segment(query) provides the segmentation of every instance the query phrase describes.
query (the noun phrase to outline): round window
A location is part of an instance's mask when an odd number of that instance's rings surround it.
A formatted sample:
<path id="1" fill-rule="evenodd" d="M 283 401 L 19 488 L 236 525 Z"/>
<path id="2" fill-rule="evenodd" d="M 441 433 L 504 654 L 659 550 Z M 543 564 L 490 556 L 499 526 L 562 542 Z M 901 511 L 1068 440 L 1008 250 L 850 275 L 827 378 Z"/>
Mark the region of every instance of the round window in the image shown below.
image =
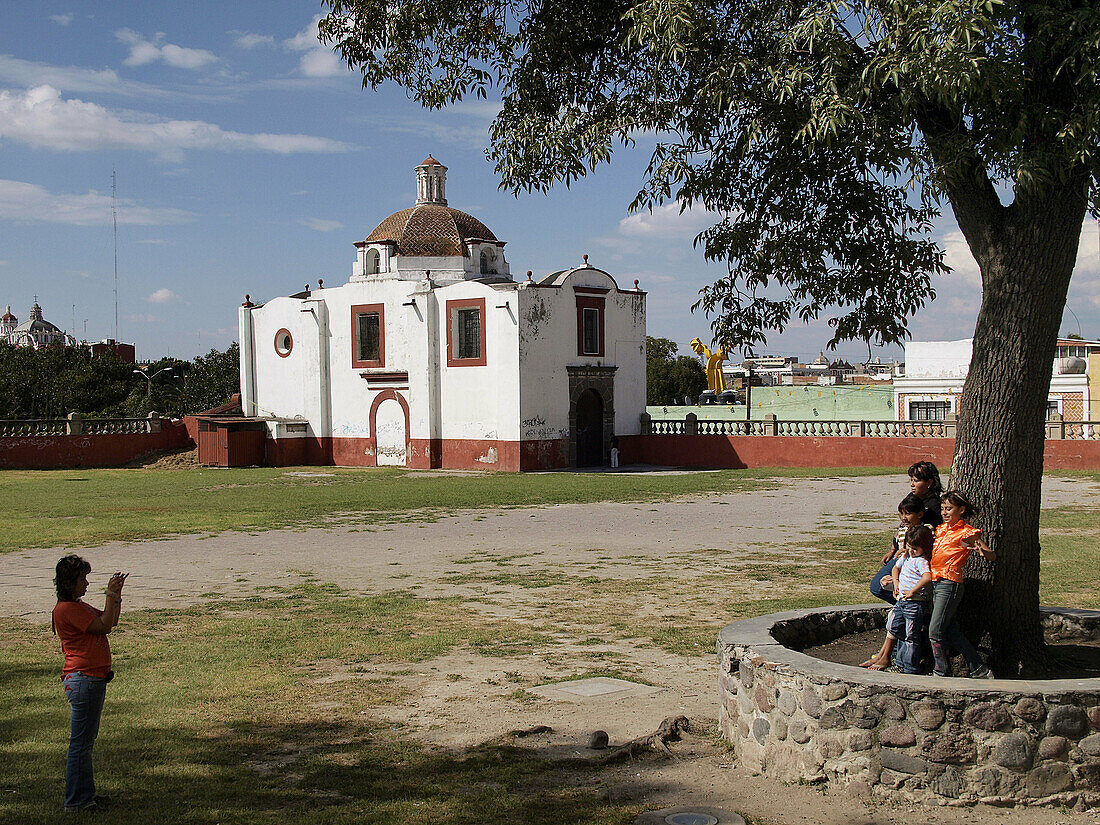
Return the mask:
<path id="1" fill-rule="evenodd" d="M 288 329 L 282 328 L 275 334 L 274 345 L 276 353 L 281 357 L 285 358 L 291 353 L 293 346 L 293 339 L 291 334 Z"/>

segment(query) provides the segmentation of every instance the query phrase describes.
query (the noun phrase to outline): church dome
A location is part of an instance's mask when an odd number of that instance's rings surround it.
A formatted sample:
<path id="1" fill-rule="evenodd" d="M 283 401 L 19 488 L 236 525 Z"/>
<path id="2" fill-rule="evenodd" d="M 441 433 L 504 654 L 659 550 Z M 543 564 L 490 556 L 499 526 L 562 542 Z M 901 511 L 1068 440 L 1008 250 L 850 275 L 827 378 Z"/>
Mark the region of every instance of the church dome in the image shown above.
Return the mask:
<path id="1" fill-rule="evenodd" d="M 468 256 L 467 241 L 498 242 L 494 234 L 482 223 L 471 215 L 448 206 L 445 194 L 446 167 L 430 155 L 417 168 L 417 201 L 414 207 L 397 212 L 384 219 L 365 239 L 366 244 L 388 242 L 395 246 L 394 254 L 408 256 L 441 257 Z"/>
<path id="2" fill-rule="evenodd" d="M 396 254 L 410 256 L 451 257 L 468 255 L 465 241 L 473 240 L 496 242 L 496 238 L 486 226 L 474 217 L 459 210 L 438 204 L 423 204 L 395 213 L 383 220 L 366 238 L 366 243 L 391 242 L 396 246 Z"/>

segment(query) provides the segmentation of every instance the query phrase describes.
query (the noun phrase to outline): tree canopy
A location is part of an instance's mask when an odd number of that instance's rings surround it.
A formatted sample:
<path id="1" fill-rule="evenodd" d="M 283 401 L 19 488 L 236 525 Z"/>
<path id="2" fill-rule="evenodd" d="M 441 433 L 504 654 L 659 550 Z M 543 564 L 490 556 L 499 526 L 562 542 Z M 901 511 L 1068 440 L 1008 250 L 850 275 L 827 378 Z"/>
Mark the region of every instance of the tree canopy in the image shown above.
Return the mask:
<path id="1" fill-rule="evenodd" d="M 669 339 L 646 336 L 646 359 L 647 405 L 680 404 L 688 397 L 692 404 L 707 387 L 706 370 L 696 356 L 677 355 L 678 345 Z"/>
<path id="2" fill-rule="evenodd" d="M 932 276 L 946 272 L 942 251 L 927 237 L 942 199 L 967 198 L 983 209 L 1000 208 L 999 193 L 1012 189 L 1017 200 L 1040 197 L 1053 186 L 1069 186 L 1076 199 L 1084 198 L 1100 142 L 1100 101 L 1094 68 L 1100 64 L 1100 10 L 1089 4 L 973 1 L 868 3 L 833 0 L 710 2 L 691 0 L 471 0 L 331 0 L 321 33 L 371 86 L 394 80 L 427 106 L 439 108 L 469 95 L 502 97 L 489 151 L 504 187 L 518 192 L 571 183 L 611 158 L 614 146 L 655 134 L 656 146 L 635 209 L 675 199 L 684 209 L 698 203 L 722 218 L 700 238 L 706 258 L 727 261 L 730 274 L 703 290 L 700 306 L 712 314 L 716 343 L 729 348 L 763 342 L 767 331 L 832 312 L 833 340 L 903 341 L 906 318 L 934 295 Z"/>
<path id="3" fill-rule="evenodd" d="M 934 277 L 946 272 L 944 255 L 930 235 L 942 204 L 948 203 L 981 271 L 982 295 L 970 368 L 960 402 L 952 479 L 983 511 L 978 523 L 998 553 L 994 568 L 974 562 L 968 570 L 977 631 L 990 634 L 993 669 L 1003 675 L 1039 672 L 1045 663 L 1038 605 L 1039 557 L 1038 527 L 1045 407 L 1058 331 L 1086 212 L 1098 215 L 1100 132 L 1100 4 L 1077 0 L 454 0 L 325 0 L 329 10 L 319 29 L 369 87 L 393 80 L 426 106 L 441 107 L 471 95 L 501 98 L 489 149 L 503 187 L 516 192 L 569 184 L 610 160 L 617 146 L 652 140 L 653 155 L 632 207 L 650 208 L 667 201 L 710 209 L 717 221 L 698 238 L 706 258 L 727 263 L 728 273 L 702 291 L 697 305 L 710 315 L 716 344 L 730 350 L 765 342 L 767 331 L 826 316 L 834 331 L 830 346 L 844 340 L 902 342 L 908 317 L 934 296 Z"/>

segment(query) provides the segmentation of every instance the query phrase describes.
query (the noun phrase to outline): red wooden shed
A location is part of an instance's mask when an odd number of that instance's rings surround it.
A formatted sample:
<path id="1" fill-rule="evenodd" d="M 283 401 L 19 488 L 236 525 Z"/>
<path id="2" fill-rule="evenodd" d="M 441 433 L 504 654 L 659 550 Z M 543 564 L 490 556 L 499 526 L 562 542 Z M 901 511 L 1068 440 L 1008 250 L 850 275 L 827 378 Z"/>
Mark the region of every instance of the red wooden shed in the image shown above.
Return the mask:
<path id="1" fill-rule="evenodd" d="M 266 454 L 267 428 L 263 419 L 238 416 L 199 416 L 198 420 L 198 458 L 200 463 L 207 466 L 228 467 L 245 467 L 265 464 Z"/>

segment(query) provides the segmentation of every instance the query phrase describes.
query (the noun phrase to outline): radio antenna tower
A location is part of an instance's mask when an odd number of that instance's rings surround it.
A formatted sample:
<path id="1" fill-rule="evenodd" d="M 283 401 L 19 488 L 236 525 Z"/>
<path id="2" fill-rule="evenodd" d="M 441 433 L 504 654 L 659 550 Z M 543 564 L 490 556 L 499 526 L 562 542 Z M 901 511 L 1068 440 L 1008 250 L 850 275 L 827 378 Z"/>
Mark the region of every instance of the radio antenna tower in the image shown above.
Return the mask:
<path id="1" fill-rule="evenodd" d="M 117 343 L 119 339 L 118 318 L 118 267 L 117 244 L 117 196 L 116 173 L 113 169 L 112 174 L 112 213 L 114 245 L 114 309 L 115 313 L 114 332 L 114 339 Z"/>

